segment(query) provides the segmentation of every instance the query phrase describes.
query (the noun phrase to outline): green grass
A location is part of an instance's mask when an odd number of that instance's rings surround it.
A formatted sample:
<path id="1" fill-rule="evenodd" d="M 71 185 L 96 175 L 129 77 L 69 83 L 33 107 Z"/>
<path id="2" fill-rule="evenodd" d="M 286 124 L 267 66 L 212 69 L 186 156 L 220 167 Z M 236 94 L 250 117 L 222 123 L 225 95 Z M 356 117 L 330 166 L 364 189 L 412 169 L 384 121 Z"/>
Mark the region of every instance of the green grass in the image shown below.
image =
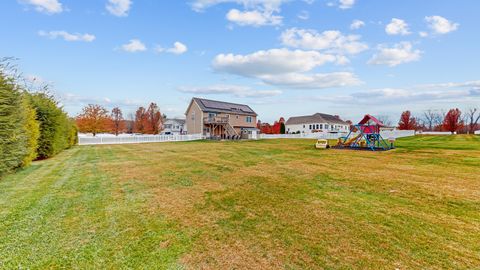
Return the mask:
<path id="1" fill-rule="evenodd" d="M 272 140 L 241 142 L 194 142 L 87 147 L 75 147 L 52 159 L 34 163 L 31 167 L 0 180 L 0 268 L 56 269 L 61 268 L 222 269 L 228 268 L 282 269 L 474 269 L 480 265 L 480 136 L 424 136 L 399 139 L 396 150 L 378 153 L 342 150 L 315 150 L 313 140 Z"/>

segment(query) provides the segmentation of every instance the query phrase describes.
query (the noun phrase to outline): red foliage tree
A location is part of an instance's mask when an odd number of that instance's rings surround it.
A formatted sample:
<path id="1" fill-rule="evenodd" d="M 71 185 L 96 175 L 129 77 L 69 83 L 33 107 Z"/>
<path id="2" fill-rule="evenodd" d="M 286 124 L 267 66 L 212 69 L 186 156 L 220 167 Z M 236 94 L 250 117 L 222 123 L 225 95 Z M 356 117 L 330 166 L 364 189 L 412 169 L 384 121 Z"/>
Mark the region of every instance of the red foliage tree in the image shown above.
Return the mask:
<path id="1" fill-rule="evenodd" d="M 398 124 L 398 128 L 401 130 L 413 130 L 417 128 L 417 123 L 416 119 L 412 116 L 410 111 L 404 111 L 401 115 L 400 120 Z"/>
<path id="2" fill-rule="evenodd" d="M 111 123 L 111 119 L 109 115 L 107 110 L 103 107 L 99 105 L 90 104 L 84 108 L 81 114 L 76 117 L 76 123 L 78 127 L 80 132 L 92 133 L 94 137 L 95 135 L 101 132 L 105 132 L 109 131 Z"/>
<path id="3" fill-rule="evenodd" d="M 461 118 L 461 112 L 457 107 L 456 109 L 452 109 L 445 115 L 442 126 L 444 131 L 449 131 L 453 133 L 457 131 L 462 128 L 463 128 L 463 124 L 464 124 Z"/>

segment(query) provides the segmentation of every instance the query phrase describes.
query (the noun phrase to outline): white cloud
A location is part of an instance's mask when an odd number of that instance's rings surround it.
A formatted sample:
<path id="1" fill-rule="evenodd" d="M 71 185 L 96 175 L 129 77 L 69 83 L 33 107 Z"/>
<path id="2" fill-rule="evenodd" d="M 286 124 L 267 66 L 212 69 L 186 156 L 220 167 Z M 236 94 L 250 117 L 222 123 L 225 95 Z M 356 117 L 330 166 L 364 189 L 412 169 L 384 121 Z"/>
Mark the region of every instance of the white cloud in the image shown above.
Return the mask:
<path id="1" fill-rule="evenodd" d="M 281 35 L 281 39 L 283 44 L 290 47 L 314 50 L 324 50 L 330 53 L 349 54 L 357 54 L 369 48 L 368 45 L 359 41 L 361 37 L 357 35 L 344 35 L 338 31 L 326 31 L 319 33 L 314 30 L 309 30 L 293 28 L 284 31 Z"/>
<path id="2" fill-rule="evenodd" d="M 128 16 L 128 12 L 131 8 L 132 2 L 131 0 L 108 0 L 108 3 L 106 4 L 106 8 L 108 12 L 115 16 L 123 17 Z"/>
<path id="3" fill-rule="evenodd" d="M 305 72 L 329 62 L 335 62 L 336 58 L 334 55 L 324 54 L 314 51 L 309 51 L 281 49 L 273 49 L 265 51 L 258 51 L 254 53 L 246 55 L 222 54 L 216 56 L 213 62 L 213 66 L 215 70 L 226 72 L 243 76 L 252 77 L 273 74 L 282 74 L 294 72 Z"/>
<path id="4" fill-rule="evenodd" d="M 414 50 L 412 44 L 408 42 L 403 42 L 396 44 L 391 48 L 383 46 L 378 46 L 378 53 L 373 56 L 368 62 L 368 64 L 381 65 L 387 65 L 391 67 L 397 66 L 397 65 L 410 62 L 417 61 L 420 59 L 422 52 L 419 50 Z"/>
<path id="5" fill-rule="evenodd" d="M 139 40 L 137 39 L 133 39 L 129 41 L 130 42 L 121 46 L 121 49 L 127 52 L 131 52 L 132 53 L 146 51 L 147 49 L 146 45 Z"/>
<path id="6" fill-rule="evenodd" d="M 227 20 L 228 20 L 242 26 L 248 25 L 257 27 L 261 26 L 270 25 L 278 25 L 282 23 L 282 17 L 277 15 L 273 15 L 272 12 L 262 11 L 257 10 L 247 11 L 242 11 L 235 9 L 231 9 L 226 16 Z"/>
<path id="7" fill-rule="evenodd" d="M 434 34 L 446 34 L 454 31 L 458 29 L 459 24 L 458 23 L 454 23 L 441 16 L 428 16 L 424 18 L 427 23 L 428 23 L 428 27 L 432 30 Z"/>
<path id="8" fill-rule="evenodd" d="M 355 0 L 339 0 L 339 8 L 344 9 L 348 9 L 353 7 L 355 3 Z"/>
<path id="9" fill-rule="evenodd" d="M 166 49 L 160 46 L 155 47 L 155 51 L 159 53 L 164 52 L 180 55 L 188 51 L 188 49 L 186 45 L 178 41 L 174 43 L 172 48 L 168 48 Z"/>
<path id="10" fill-rule="evenodd" d="M 331 88 L 362 85 L 360 84 L 364 83 L 354 74 L 350 72 L 335 72 L 331 73 L 320 73 L 310 74 L 294 73 L 290 73 L 279 75 L 265 75 L 260 77 L 264 82 L 270 84 L 285 87 L 304 89 L 318 89 Z"/>
<path id="11" fill-rule="evenodd" d="M 423 31 L 419 32 L 419 36 L 422 37 L 426 37 L 430 34 L 426 33 L 428 32 Z"/>
<path id="12" fill-rule="evenodd" d="M 280 12 L 281 5 L 291 0 L 196 0 L 191 4 L 194 11 L 201 12 L 210 7 L 215 5 L 227 3 L 234 3 L 242 6 L 244 8 L 243 12 L 237 9 L 231 9 L 226 15 L 227 20 L 243 26 L 255 26 L 255 27 L 267 25 L 281 25 L 283 17 L 276 14 Z"/>
<path id="13" fill-rule="evenodd" d="M 364 22 L 360 20 L 355 20 L 351 23 L 350 28 L 350 29 L 354 30 L 359 29 L 365 26 L 365 22 Z"/>
<path id="14" fill-rule="evenodd" d="M 258 51 L 254 53 L 246 55 L 222 54 L 216 56 L 212 64 L 215 70 L 241 76 L 260 79 L 265 83 L 278 86 L 301 88 L 315 88 L 338 87 L 350 85 L 357 85 L 362 82 L 353 74 L 348 72 L 329 73 L 325 74 L 319 73 L 307 73 L 318 67 L 328 63 L 335 63 L 339 60 L 337 56 L 329 54 L 323 54 L 317 51 L 311 51 L 280 49 L 273 49 L 265 51 Z"/>
<path id="15" fill-rule="evenodd" d="M 268 11 L 274 11 L 278 12 L 282 4 L 287 2 L 291 0 L 196 0 L 192 2 L 192 7 L 195 11 L 200 12 L 212 6 L 225 3 L 235 3 L 241 5 L 247 9 L 262 9 Z"/>
<path id="16" fill-rule="evenodd" d="M 407 35 L 411 33 L 409 30 L 408 25 L 404 20 L 396 18 L 392 18 L 391 22 L 385 27 L 385 32 L 389 35 Z"/>
<path id="17" fill-rule="evenodd" d="M 204 95 L 217 94 L 229 94 L 238 97 L 267 97 L 276 96 L 282 94 L 282 90 L 255 90 L 249 87 L 234 85 L 211 85 L 213 86 L 199 87 L 181 87 L 178 89 L 180 92 L 187 93 Z"/>
<path id="18" fill-rule="evenodd" d="M 20 0 L 22 4 L 23 3 L 34 6 L 34 7 L 36 11 L 48 14 L 53 14 L 60 13 L 64 11 L 62 4 L 57 0 Z"/>
<path id="19" fill-rule="evenodd" d="M 60 38 L 64 39 L 66 41 L 77 41 L 90 42 L 94 41 L 96 37 L 94 35 L 90 34 L 69 33 L 65 31 L 50 31 L 48 32 L 44 31 L 40 31 L 38 32 L 39 36 L 46 37 L 53 39 Z"/>

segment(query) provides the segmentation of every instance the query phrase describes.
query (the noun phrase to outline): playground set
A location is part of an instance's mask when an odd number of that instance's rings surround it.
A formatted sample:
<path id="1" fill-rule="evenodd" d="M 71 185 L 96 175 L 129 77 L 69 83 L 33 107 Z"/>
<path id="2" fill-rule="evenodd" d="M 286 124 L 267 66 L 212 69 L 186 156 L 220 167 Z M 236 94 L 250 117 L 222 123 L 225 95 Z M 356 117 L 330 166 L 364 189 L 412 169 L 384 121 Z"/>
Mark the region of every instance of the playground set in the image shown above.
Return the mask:
<path id="1" fill-rule="evenodd" d="M 385 151 L 389 150 L 394 149 L 394 138 L 389 138 L 389 143 L 382 137 L 380 133 L 380 129 L 386 126 L 380 121 L 372 116 L 367 114 L 358 124 L 354 125 L 346 137 L 342 137 L 338 139 L 338 144 L 331 148 L 338 149 L 367 150 L 372 151 Z"/>

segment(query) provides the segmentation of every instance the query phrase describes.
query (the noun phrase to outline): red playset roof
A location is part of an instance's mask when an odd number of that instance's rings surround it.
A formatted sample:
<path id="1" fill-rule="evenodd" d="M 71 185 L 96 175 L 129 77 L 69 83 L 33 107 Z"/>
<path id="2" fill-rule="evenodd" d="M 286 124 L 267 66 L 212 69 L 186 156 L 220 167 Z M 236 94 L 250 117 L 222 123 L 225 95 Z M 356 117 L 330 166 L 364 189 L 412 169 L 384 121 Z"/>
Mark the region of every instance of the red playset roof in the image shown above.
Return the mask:
<path id="1" fill-rule="evenodd" d="M 363 125 L 369 122 L 369 120 L 373 121 L 376 125 L 380 127 L 384 127 L 385 125 L 380 121 L 374 117 L 368 114 L 366 115 L 365 115 L 363 119 L 358 123 L 361 125 Z"/>

